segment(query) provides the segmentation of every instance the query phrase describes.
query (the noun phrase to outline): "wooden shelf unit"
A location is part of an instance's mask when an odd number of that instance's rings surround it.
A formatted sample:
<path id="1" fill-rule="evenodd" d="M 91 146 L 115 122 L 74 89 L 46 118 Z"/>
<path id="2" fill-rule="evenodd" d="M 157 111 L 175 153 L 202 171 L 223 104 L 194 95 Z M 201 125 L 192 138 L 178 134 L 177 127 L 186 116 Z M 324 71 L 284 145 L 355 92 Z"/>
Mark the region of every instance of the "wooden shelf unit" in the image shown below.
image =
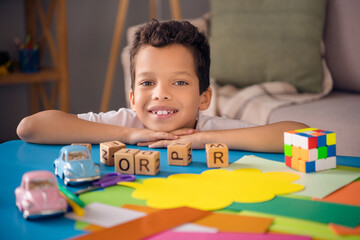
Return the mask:
<path id="1" fill-rule="evenodd" d="M 49 48 L 54 68 L 50 69 L 42 69 L 38 72 L 34 73 L 25 73 L 17 72 L 6 75 L 0 76 L 0 87 L 5 85 L 30 84 L 29 93 L 29 109 L 31 114 L 35 113 L 43 109 L 54 109 L 57 103 L 60 110 L 69 112 L 69 81 L 68 74 L 67 31 L 66 6 L 66 0 L 49 0 L 49 5 L 46 13 L 44 10 L 40 0 L 24 0 L 25 5 L 26 25 L 26 32 L 30 35 L 33 42 L 40 43 L 40 59 L 44 51 L 46 45 Z M 44 83 L 53 82 L 55 83 L 49 97 L 45 88 Z M 51 35 L 51 25 L 53 20 L 55 20 L 56 38 Z M 41 36 L 38 40 L 37 29 L 37 19 L 40 23 L 41 27 Z"/>
<path id="2" fill-rule="evenodd" d="M 35 73 L 24 73 L 18 72 L 12 73 L 8 75 L 2 76 L 0 76 L 0 85 L 21 84 L 28 84 L 39 83 L 43 82 L 56 81 L 59 79 L 60 75 L 58 71 L 54 69 L 44 69 L 40 71 Z"/>

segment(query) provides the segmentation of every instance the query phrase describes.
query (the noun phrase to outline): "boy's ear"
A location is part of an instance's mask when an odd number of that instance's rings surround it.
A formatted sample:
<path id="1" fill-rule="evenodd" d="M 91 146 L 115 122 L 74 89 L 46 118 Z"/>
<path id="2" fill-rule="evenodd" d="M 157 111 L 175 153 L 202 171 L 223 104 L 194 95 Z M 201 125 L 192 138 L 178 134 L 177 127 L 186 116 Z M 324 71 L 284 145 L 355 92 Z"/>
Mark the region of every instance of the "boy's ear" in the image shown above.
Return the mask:
<path id="1" fill-rule="evenodd" d="M 134 94 L 132 88 L 129 92 L 130 105 L 132 110 L 135 111 L 135 99 Z"/>
<path id="2" fill-rule="evenodd" d="M 203 111 L 207 109 L 210 105 L 212 96 L 212 88 L 209 86 L 207 90 L 202 93 L 200 97 L 200 101 L 199 110 L 203 110 Z"/>

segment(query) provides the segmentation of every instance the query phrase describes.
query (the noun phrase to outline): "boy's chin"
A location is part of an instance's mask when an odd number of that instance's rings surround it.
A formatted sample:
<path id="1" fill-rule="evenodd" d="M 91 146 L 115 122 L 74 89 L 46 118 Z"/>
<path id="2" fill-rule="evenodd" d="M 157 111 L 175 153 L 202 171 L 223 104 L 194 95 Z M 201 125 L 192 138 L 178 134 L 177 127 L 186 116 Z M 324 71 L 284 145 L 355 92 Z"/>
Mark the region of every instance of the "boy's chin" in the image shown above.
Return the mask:
<path id="1" fill-rule="evenodd" d="M 176 128 L 172 126 L 167 126 L 164 124 L 160 125 L 148 126 L 145 127 L 147 128 L 154 131 L 161 132 L 171 132 L 177 129 L 178 128 Z"/>

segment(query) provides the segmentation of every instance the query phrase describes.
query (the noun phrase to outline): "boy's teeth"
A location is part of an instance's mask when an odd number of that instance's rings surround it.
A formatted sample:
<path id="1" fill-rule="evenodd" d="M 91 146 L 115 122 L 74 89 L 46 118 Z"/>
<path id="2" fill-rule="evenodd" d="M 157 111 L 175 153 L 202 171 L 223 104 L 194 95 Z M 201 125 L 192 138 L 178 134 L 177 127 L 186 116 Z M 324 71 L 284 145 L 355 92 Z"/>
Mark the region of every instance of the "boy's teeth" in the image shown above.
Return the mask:
<path id="1" fill-rule="evenodd" d="M 158 110 L 160 111 L 153 111 L 153 114 L 164 115 L 172 113 L 174 113 L 174 111 L 168 111 L 162 110 L 164 111 Z"/>

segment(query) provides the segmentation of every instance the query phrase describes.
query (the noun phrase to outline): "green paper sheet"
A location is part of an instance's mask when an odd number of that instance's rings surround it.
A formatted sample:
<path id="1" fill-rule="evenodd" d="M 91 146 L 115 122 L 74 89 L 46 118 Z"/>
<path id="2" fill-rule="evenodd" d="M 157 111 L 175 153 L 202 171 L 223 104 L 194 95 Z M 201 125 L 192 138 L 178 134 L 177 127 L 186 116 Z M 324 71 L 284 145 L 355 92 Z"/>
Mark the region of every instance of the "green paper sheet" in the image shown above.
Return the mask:
<path id="1" fill-rule="evenodd" d="M 236 211 L 247 210 L 283 216 L 324 223 L 333 223 L 350 227 L 355 227 L 360 224 L 360 207 L 338 204 L 323 202 L 299 199 L 276 196 L 273 200 L 261 203 L 234 203 L 225 209 L 233 210 Z"/>
<path id="2" fill-rule="evenodd" d="M 108 187 L 103 190 L 88 192 L 80 195 L 80 199 L 86 203 L 87 204 L 89 204 L 95 202 L 101 203 L 105 204 L 119 207 L 123 205 L 124 204 L 133 204 L 145 206 L 146 205 L 146 201 L 133 198 L 131 193 L 135 190 L 132 188 L 116 185 L 114 186 Z M 142 180 L 136 180 L 136 182 L 142 182 Z"/>
<path id="3" fill-rule="evenodd" d="M 269 229 L 272 231 L 298 235 L 303 235 L 310 236 L 314 238 L 333 240 L 359 240 L 360 236 L 339 236 L 334 234 L 327 224 L 310 221 L 279 216 L 270 214 L 266 214 L 248 211 L 241 211 L 239 215 L 251 216 L 260 217 L 267 217 L 275 219 Z"/>
<path id="4" fill-rule="evenodd" d="M 331 193 L 353 181 L 360 177 L 360 172 L 356 169 L 348 167 L 339 166 L 335 169 L 328 170 L 311 173 L 303 173 L 292 169 L 286 166 L 284 163 L 270 160 L 251 155 L 248 155 L 243 157 L 235 162 L 231 164 L 226 168 L 222 168 L 227 170 L 232 171 L 236 169 L 247 168 L 253 168 L 261 170 L 263 172 L 284 172 L 295 173 L 301 177 L 299 180 L 292 182 L 305 186 L 304 190 L 293 194 L 304 196 L 320 198 L 323 198 Z"/>

